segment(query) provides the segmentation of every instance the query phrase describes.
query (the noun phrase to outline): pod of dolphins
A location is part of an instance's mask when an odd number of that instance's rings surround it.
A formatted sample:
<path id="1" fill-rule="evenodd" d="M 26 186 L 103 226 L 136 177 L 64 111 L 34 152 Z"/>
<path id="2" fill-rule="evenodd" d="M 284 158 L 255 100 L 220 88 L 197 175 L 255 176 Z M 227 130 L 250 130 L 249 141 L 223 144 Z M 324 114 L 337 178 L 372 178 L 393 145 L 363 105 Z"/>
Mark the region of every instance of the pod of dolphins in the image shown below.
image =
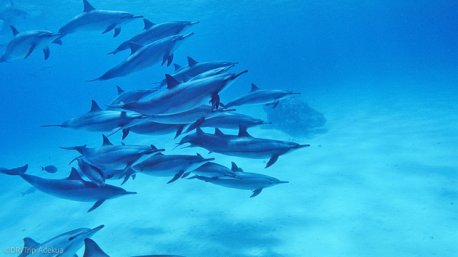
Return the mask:
<path id="1" fill-rule="evenodd" d="M 186 66 L 174 64 L 175 71 L 171 74 L 166 74 L 157 87 L 139 90 L 126 91 L 118 86 L 116 98 L 104 109 L 93 99 L 89 112 L 60 123 L 42 126 L 78 129 L 104 133 L 102 145 L 98 147 L 83 145 L 61 147 L 79 153 L 70 163 L 75 163 L 67 177 L 59 179 L 53 179 L 27 174 L 28 165 L 15 168 L 0 168 L 0 173 L 19 177 L 40 191 L 64 199 L 93 203 L 88 212 L 95 210 L 108 200 L 123 196 L 137 194 L 109 184 L 108 180 L 121 180 L 123 184 L 141 174 L 168 178 L 168 184 L 183 178 L 207 182 L 224 187 L 251 191 L 251 198 L 259 195 L 265 188 L 289 182 L 266 175 L 245 171 L 232 161 L 230 168 L 216 162 L 216 158 L 206 157 L 199 154 L 163 154 L 165 150 L 152 145 L 113 144 L 108 137 L 121 132 L 123 141 L 131 133 L 146 135 L 162 135 L 172 133 L 175 138 L 182 136 L 176 146 L 198 147 L 224 155 L 267 160 L 265 168 L 272 167 L 282 155 L 310 145 L 278 140 L 253 137 L 247 129 L 268 123 L 262 120 L 236 111 L 235 107 L 247 105 L 269 105 L 275 108 L 283 99 L 299 93 L 283 90 L 264 90 L 253 84 L 249 93 L 226 103 L 221 102 L 220 93 L 231 85 L 239 77 L 249 71 L 229 72 L 238 63 L 229 61 L 199 62 L 188 56 Z M 8 44 L 0 60 L 4 62 L 27 58 L 36 50 L 42 50 L 46 60 L 50 57 L 50 43 L 61 44 L 66 35 L 81 31 L 96 30 L 102 33 L 113 32 L 113 37 L 120 35 L 122 24 L 138 19 L 143 19 L 144 27 L 142 32 L 123 42 L 108 54 L 115 54 L 130 49 L 130 55 L 124 61 L 110 69 L 94 80 L 108 80 L 118 77 L 122 77 L 158 64 L 169 66 L 173 63 L 174 53 L 180 43 L 195 33 L 179 34 L 200 22 L 194 21 L 178 21 L 155 24 L 146 18 L 121 11 L 97 10 L 87 0 L 83 0 L 84 7 L 83 12 L 72 19 L 55 33 L 42 30 L 20 32 L 11 25 L 14 37 Z M 24 250 L 20 256 L 73 256 L 85 244 L 84 257 L 109 256 L 90 238 L 104 226 L 92 229 L 82 228 L 67 232 L 40 244 L 29 238 L 24 238 Z M 49 255 L 26 249 L 63 249 L 63 252 Z M 57 172 L 57 167 L 47 166 L 41 169 L 51 174 Z M 238 134 L 225 134 L 220 129 L 238 130 Z M 214 128 L 214 133 L 205 132 L 202 128 Z M 172 257 L 177 255 L 147 255 Z"/>

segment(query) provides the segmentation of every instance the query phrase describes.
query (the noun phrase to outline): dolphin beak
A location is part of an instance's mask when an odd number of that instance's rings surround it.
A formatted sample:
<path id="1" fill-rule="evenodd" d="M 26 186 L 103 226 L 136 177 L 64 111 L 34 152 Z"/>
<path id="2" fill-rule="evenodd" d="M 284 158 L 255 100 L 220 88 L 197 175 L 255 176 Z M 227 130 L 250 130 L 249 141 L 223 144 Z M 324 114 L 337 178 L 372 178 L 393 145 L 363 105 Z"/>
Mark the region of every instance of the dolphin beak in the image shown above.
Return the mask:
<path id="1" fill-rule="evenodd" d="M 195 34 L 196 33 L 193 32 L 189 33 L 185 35 L 182 36 L 182 39 L 185 39 Z"/>
<path id="2" fill-rule="evenodd" d="M 248 70 L 245 70 L 237 74 L 230 76 L 230 78 L 228 79 L 233 80 L 244 74 L 248 72 Z"/>
<path id="3" fill-rule="evenodd" d="M 103 228 L 104 228 L 104 225 L 99 225 L 101 226 L 98 226 L 92 229 L 91 232 L 91 233 L 95 233 L 99 231 Z"/>
<path id="4" fill-rule="evenodd" d="M 279 181 L 278 184 L 290 183 L 289 182 L 289 181 Z"/>
<path id="5" fill-rule="evenodd" d="M 310 147 L 310 144 L 301 144 L 303 145 L 299 145 L 295 147 L 294 148 L 298 149 L 306 147 Z"/>
<path id="6" fill-rule="evenodd" d="M 189 25 L 193 25 L 198 24 L 201 22 L 199 21 L 194 21 L 189 23 L 191 24 Z"/>

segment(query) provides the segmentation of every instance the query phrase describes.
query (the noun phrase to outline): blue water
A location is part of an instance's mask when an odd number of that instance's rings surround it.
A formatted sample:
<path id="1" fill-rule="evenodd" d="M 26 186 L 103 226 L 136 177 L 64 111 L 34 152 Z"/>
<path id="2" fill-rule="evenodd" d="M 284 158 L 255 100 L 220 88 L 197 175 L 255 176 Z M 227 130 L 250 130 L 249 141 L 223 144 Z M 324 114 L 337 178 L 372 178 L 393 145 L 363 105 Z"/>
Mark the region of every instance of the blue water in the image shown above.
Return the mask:
<path id="1" fill-rule="evenodd" d="M 17 177 L 1 176 L 0 249 L 22 245 L 22 238 L 30 236 L 40 242 L 71 229 L 105 224 L 106 228 L 93 237 L 110 256 L 126 256 L 160 253 L 195 257 L 360 256 L 456 256 L 458 232 L 457 208 L 458 186 L 458 47 L 458 2 L 449 0 L 429 1 L 359 1 L 239 0 L 229 1 L 201 0 L 113 1 L 91 0 L 98 9 L 121 10 L 144 16 L 157 23 L 175 20 L 201 21 L 190 30 L 196 34 L 176 50 L 174 62 L 184 64 L 188 55 L 200 61 L 223 60 L 238 61 L 237 70 L 249 69 L 249 73 L 243 76 L 222 94 L 223 102 L 247 93 L 251 81 L 266 89 L 282 89 L 302 92 L 299 98 L 326 116 L 326 132 L 296 138 L 279 130 L 253 129 L 252 135 L 311 144 L 310 148 L 285 155 L 271 168 L 264 169 L 265 161 L 211 154 L 224 164 L 235 161 L 247 171 L 258 172 L 290 181 L 289 184 L 269 188 L 255 198 L 249 199 L 250 192 L 183 180 L 168 186 L 163 178 L 140 176 L 124 186 L 131 191 L 137 191 L 138 195 L 111 200 L 92 213 L 85 213 L 91 204 L 70 201 L 35 192 L 21 196 L 30 186 Z M 128 89 L 148 88 L 174 70 L 158 65 L 122 78 L 99 82 L 87 83 L 127 57 L 127 51 L 114 56 L 106 54 L 121 42 L 142 30 L 142 21 L 134 21 L 123 26 L 120 36 L 116 38 L 99 32 L 81 32 L 65 37 L 63 46 L 51 45 L 51 57 L 45 62 L 41 53 L 35 52 L 28 59 L 0 64 L 0 139 L 0 167 L 16 167 L 29 162 L 31 174 L 60 178 L 67 176 L 74 153 L 61 150 L 60 146 L 87 144 L 93 146 L 100 144 L 102 134 L 75 130 L 39 127 L 69 119 L 88 111 L 92 98 L 105 107 L 116 95 L 115 85 Z M 54 31 L 83 10 L 80 0 L 55 1 L 16 0 L 14 6 L 30 13 L 27 17 L 15 20 L 14 25 L 21 31 L 37 29 Z M 174 146 L 173 136 L 132 136 L 127 143 L 153 143 L 170 151 Z M 7 43 L 11 36 L 6 24 L 1 23 L 0 45 Z M 59 173 L 52 175 L 41 172 L 39 167 L 48 164 L 59 166 Z M 262 106 L 243 109 L 252 116 L 265 117 Z M 202 148 L 191 152 L 207 154 Z M 120 143 L 119 137 L 113 136 L 113 142 Z"/>

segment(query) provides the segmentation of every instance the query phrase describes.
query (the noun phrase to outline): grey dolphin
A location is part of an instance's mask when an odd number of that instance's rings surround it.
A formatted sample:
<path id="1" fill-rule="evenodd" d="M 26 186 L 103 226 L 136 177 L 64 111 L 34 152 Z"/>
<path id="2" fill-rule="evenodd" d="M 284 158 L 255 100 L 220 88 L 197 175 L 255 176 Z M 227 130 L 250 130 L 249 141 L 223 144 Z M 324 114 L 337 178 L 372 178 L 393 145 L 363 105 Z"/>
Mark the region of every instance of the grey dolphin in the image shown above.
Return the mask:
<path id="1" fill-rule="evenodd" d="M 135 165 L 133 169 L 144 174 L 153 176 L 168 177 L 174 177 L 167 183 L 171 183 L 182 177 L 187 175 L 186 172 L 190 172 L 195 169 L 208 162 L 214 160 L 214 158 L 203 158 L 200 154 L 192 155 L 164 155 L 159 153 Z"/>
<path id="2" fill-rule="evenodd" d="M 117 86 L 117 91 L 118 95 L 117 96 L 111 103 L 111 105 L 114 105 L 124 103 L 128 103 L 135 102 L 152 93 L 158 90 L 156 89 L 138 90 L 126 91 L 121 88 L 122 87 Z"/>
<path id="3" fill-rule="evenodd" d="M 105 225 L 101 225 L 92 229 L 88 228 L 81 228 L 69 231 L 56 236 L 42 243 L 39 243 L 29 237 L 24 238 L 24 246 L 21 253 L 18 257 L 48 257 L 52 256 L 67 257 L 72 257 L 76 256 L 76 252 L 83 246 L 85 240 L 91 237 L 96 233 L 102 229 Z"/>
<path id="4" fill-rule="evenodd" d="M 147 45 L 148 44 L 163 38 L 170 36 L 177 35 L 185 29 L 190 26 L 198 23 L 199 22 L 183 21 L 176 21 L 157 24 L 153 23 L 147 19 L 144 19 L 144 31 L 137 35 L 123 42 L 113 51 L 108 54 L 115 54 L 121 51 L 131 48 L 133 44 Z"/>
<path id="5" fill-rule="evenodd" d="M 49 44 L 54 40 L 60 36 L 60 34 L 56 34 L 49 31 L 39 30 L 34 30 L 30 31 L 20 32 L 14 27 L 10 25 L 14 37 L 8 44 L 3 54 L 0 58 L 0 62 L 10 61 L 18 59 L 24 59 L 30 56 L 34 50 L 38 49 L 43 51 L 45 60 L 49 58 L 50 52 L 49 48 Z"/>
<path id="6" fill-rule="evenodd" d="M 281 99 L 292 95 L 301 94 L 293 92 L 282 90 L 267 90 L 259 89 L 255 84 L 251 84 L 251 92 L 244 96 L 238 98 L 223 105 L 227 108 L 243 105 L 258 104 L 270 104 L 276 107 Z"/>
<path id="7" fill-rule="evenodd" d="M 243 171 L 237 167 L 233 161 L 232 164 L 232 168 L 230 169 L 223 165 L 216 163 L 212 162 L 208 162 L 194 170 L 192 172 L 194 175 L 202 177 L 206 177 L 211 178 L 216 177 L 235 176 L 237 171 Z M 192 177 L 190 178 L 194 178 L 196 177 Z"/>
<path id="8" fill-rule="evenodd" d="M 83 12 L 75 17 L 59 29 L 59 33 L 63 36 L 80 31 L 89 30 L 96 30 L 103 31 L 104 34 L 113 30 L 114 32 L 113 36 L 115 37 L 120 34 L 122 24 L 139 18 L 143 18 L 143 16 L 136 16 L 132 14 L 126 12 L 118 11 L 100 10 L 96 10 L 87 0 L 83 0 L 83 6 L 84 4 Z M 56 43 L 60 43 L 58 40 Z"/>
<path id="9" fill-rule="evenodd" d="M 288 183 L 288 181 L 282 181 L 273 177 L 261 174 L 255 173 L 244 172 L 234 163 L 232 163 L 232 169 L 234 172 L 234 174 L 229 176 L 217 176 L 213 177 L 203 176 L 195 176 L 195 178 L 208 182 L 222 186 L 232 188 L 245 190 L 249 190 L 253 192 L 250 197 L 254 197 L 261 193 L 263 189 L 269 187 L 280 184 L 284 183 Z"/>
<path id="10" fill-rule="evenodd" d="M 97 148 L 90 148 L 85 145 L 81 146 L 67 147 L 63 147 L 63 149 L 70 150 L 75 150 L 79 152 L 84 158 L 92 164 L 100 169 L 122 169 L 128 167 L 142 157 L 142 156 L 162 151 L 165 149 L 158 149 L 153 145 L 113 145 L 105 135 L 103 135 L 103 143 L 101 147 Z"/>
<path id="11" fill-rule="evenodd" d="M 234 62 L 223 61 L 207 62 L 199 62 L 193 59 L 192 57 L 188 56 L 187 58 L 188 62 L 188 66 L 184 67 L 178 66 L 180 65 L 175 64 L 175 73 L 171 74 L 171 76 L 181 83 L 188 81 L 200 75 L 204 74 L 206 75 L 199 78 L 207 77 L 221 73 L 226 71 L 230 68 L 234 67 L 238 63 Z M 167 85 L 167 80 L 165 79 L 161 81 L 161 86 Z M 211 74 L 210 71 L 214 71 Z"/>
<path id="12" fill-rule="evenodd" d="M 199 127 L 227 128 L 228 129 L 237 129 L 241 127 L 249 128 L 255 126 L 266 124 L 268 123 L 260 119 L 254 118 L 250 116 L 239 113 L 233 112 L 218 112 L 220 113 L 215 113 L 207 117 L 203 117 L 199 119 L 195 122 L 189 126 L 185 132 L 189 132 Z"/>
<path id="13" fill-rule="evenodd" d="M 102 186 L 100 186 L 92 182 L 84 181 L 74 167 L 69 175 L 70 176 L 64 179 L 48 179 L 26 174 L 27 166 L 28 165 L 12 170 L 0 170 L 0 172 L 9 175 L 15 175 L 19 176 L 34 187 L 43 192 L 57 197 L 75 201 L 88 202 L 95 202 L 93 206 L 87 211 L 89 212 L 95 209 L 107 200 L 130 194 L 137 194 L 134 192 L 129 192 L 121 188 L 106 184 Z"/>
<path id="14" fill-rule="evenodd" d="M 165 62 L 169 66 L 173 59 L 173 52 L 178 47 L 179 43 L 185 41 L 183 40 L 194 34 L 190 33 L 185 35 L 176 35 L 167 37 L 153 42 L 147 45 L 143 46 L 133 43 L 131 44 L 132 54 L 124 61 L 106 72 L 98 78 L 90 81 L 107 80 L 128 75 L 132 73 L 140 71 L 149 67 L 161 61 L 163 65 Z"/>
<path id="15" fill-rule="evenodd" d="M 138 134 L 149 135 L 161 135 L 175 132 L 175 138 L 179 136 L 182 132 L 187 124 L 169 124 L 161 123 L 157 122 L 150 118 L 146 118 L 141 120 L 141 121 L 125 127 L 122 130 L 122 139 L 124 140 L 129 134 L 131 132 Z"/>
<path id="16" fill-rule="evenodd" d="M 212 103 L 213 109 L 219 109 L 219 93 L 231 82 L 248 71 L 245 70 L 237 74 L 222 74 L 206 78 L 180 83 L 171 76 L 167 74 L 166 77 L 168 82 L 168 86 L 154 93 L 150 97 L 138 102 L 120 105 L 121 108 L 138 112 L 146 115 L 163 114 L 171 114 L 188 111 L 199 106 L 208 101 Z"/>
<path id="17" fill-rule="evenodd" d="M 303 144 L 303 145 L 291 142 L 269 139 L 255 138 L 248 134 L 247 129 L 241 127 L 238 135 L 224 135 L 219 129 L 215 129 L 215 134 L 209 134 L 204 132 L 199 128 L 197 128 L 195 133 L 183 137 L 179 144 L 179 145 L 189 143 L 193 146 L 198 146 L 206 149 L 211 152 L 215 152 L 227 155 L 259 159 L 270 158 L 266 165 L 267 168 L 274 164 L 278 159 L 279 156 L 294 150 L 310 146 L 307 144 Z"/>
<path id="18" fill-rule="evenodd" d="M 144 118 L 146 116 L 136 113 L 117 110 L 102 110 L 97 103 L 93 99 L 90 111 L 83 115 L 66 121 L 61 124 L 44 125 L 41 127 L 57 127 L 77 129 L 85 129 L 89 131 L 95 131 L 108 132 L 125 126 L 136 120 Z"/>

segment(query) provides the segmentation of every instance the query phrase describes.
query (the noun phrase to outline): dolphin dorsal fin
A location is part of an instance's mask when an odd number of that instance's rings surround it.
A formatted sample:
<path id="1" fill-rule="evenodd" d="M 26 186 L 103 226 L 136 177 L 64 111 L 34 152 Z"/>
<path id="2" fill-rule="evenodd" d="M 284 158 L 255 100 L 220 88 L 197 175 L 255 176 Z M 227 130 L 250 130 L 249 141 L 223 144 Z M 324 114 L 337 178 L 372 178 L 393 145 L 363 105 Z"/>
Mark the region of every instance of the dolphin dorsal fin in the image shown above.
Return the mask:
<path id="1" fill-rule="evenodd" d="M 240 126 L 239 129 L 239 131 L 238 136 L 241 137 L 253 137 L 247 132 L 247 128 L 245 127 Z"/>
<path id="2" fill-rule="evenodd" d="M 124 90 L 119 86 L 117 86 L 117 91 L 118 95 L 120 95 L 126 91 Z"/>
<path id="3" fill-rule="evenodd" d="M 18 34 L 19 34 L 19 32 L 14 26 L 10 25 L 10 28 L 14 37 L 15 36 Z"/>
<path id="4" fill-rule="evenodd" d="M 103 141 L 102 145 L 104 146 L 108 146 L 113 145 L 110 141 L 106 135 L 102 135 L 103 139 Z"/>
<path id="5" fill-rule="evenodd" d="M 143 47 L 142 45 L 134 42 L 130 42 L 129 45 L 129 46 L 131 50 L 131 55 L 138 51 L 139 49 Z"/>
<path id="6" fill-rule="evenodd" d="M 95 9 L 87 0 L 83 0 L 83 6 L 84 4 L 83 12 L 89 12 L 95 10 Z"/>
<path id="7" fill-rule="evenodd" d="M 181 65 L 177 64 L 174 64 L 175 71 L 176 71 L 182 68 Z"/>
<path id="8" fill-rule="evenodd" d="M 167 87 L 169 89 L 171 89 L 175 87 L 180 84 L 174 77 L 169 74 L 166 74 L 165 77 L 166 77 Z"/>
<path id="9" fill-rule="evenodd" d="M 259 88 L 256 84 L 252 83 L 251 84 L 251 92 L 253 92 L 259 90 Z"/>
<path id="10" fill-rule="evenodd" d="M 203 158 L 202 155 L 201 155 L 198 153 L 196 153 L 196 156 L 200 158 Z"/>
<path id="11" fill-rule="evenodd" d="M 102 110 L 95 100 L 92 100 L 90 112 L 95 112 L 100 111 Z"/>
<path id="12" fill-rule="evenodd" d="M 27 237 L 23 239 L 24 243 L 24 249 L 38 249 L 40 244 L 40 243 L 37 242 L 31 238 L 29 237 Z"/>
<path id="13" fill-rule="evenodd" d="M 122 111 L 120 115 L 121 119 L 126 119 L 127 117 L 127 112 L 126 111 Z"/>
<path id="14" fill-rule="evenodd" d="M 72 167 L 70 174 L 67 178 L 67 180 L 82 180 L 82 179 L 77 170 L 75 169 L 77 168 Z"/>
<path id="15" fill-rule="evenodd" d="M 231 171 L 236 172 L 241 172 L 244 171 L 240 168 L 239 168 L 235 162 L 231 162 Z"/>
<path id="16" fill-rule="evenodd" d="M 98 245 L 96 242 L 89 238 L 86 238 L 84 241 L 85 245 L 85 249 L 83 257 L 109 257 Z"/>
<path id="17" fill-rule="evenodd" d="M 187 58 L 188 62 L 188 66 L 193 66 L 197 64 L 198 62 L 194 59 L 192 57 L 188 56 Z"/>
<path id="18" fill-rule="evenodd" d="M 149 20 L 145 18 L 143 19 L 144 25 L 144 29 L 147 30 L 151 28 L 151 27 L 155 25 L 154 23 Z"/>
<path id="19" fill-rule="evenodd" d="M 223 136 L 224 134 L 219 128 L 215 128 L 215 133 L 214 134 L 219 136 Z"/>
<path id="20" fill-rule="evenodd" d="M 196 134 L 200 135 L 204 134 L 204 131 L 199 127 L 197 127 L 196 130 Z"/>

